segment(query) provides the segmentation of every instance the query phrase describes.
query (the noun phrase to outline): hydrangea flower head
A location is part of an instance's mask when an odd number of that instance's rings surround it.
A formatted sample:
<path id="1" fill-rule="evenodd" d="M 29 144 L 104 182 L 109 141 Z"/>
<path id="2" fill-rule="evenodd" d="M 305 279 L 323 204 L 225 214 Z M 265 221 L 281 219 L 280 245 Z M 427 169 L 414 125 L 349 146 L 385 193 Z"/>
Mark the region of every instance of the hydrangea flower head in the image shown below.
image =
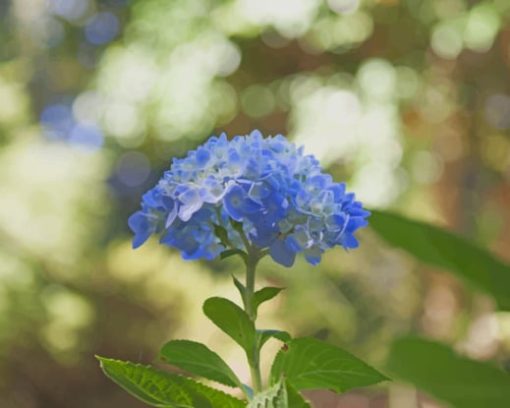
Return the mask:
<path id="1" fill-rule="evenodd" d="M 267 251 L 275 261 L 285 266 L 292 266 L 297 254 L 302 253 L 310 264 L 318 264 L 324 251 L 337 245 L 349 249 L 359 246 L 353 232 L 366 225 L 369 212 L 356 200 L 353 193 L 346 193 L 345 183 L 335 183 L 329 174 L 324 173 L 318 161 L 280 135 L 264 138 L 259 131 L 253 131 L 249 136 L 237 136 L 229 141 L 224 133 L 218 137 L 213 136 L 204 144 L 181 159 L 174 159 L 169 171 L 165 172 L 159 183 L 142 197 L 141 210 L 130 216 L 129 225 L 134 233 L 133 247 L 141 246 L 153 233 L 159 235 L 161 243 L 177 248 L 185 259 L 214 259 L 224 251 L 233 249 L 248 250 L 246 244 Z"/>

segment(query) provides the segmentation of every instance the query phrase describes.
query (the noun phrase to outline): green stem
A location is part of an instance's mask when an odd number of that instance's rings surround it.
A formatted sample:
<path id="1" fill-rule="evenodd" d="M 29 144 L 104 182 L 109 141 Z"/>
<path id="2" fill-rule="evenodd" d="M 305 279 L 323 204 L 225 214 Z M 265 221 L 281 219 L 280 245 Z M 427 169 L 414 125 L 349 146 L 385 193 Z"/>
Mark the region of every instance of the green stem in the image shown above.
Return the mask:
<path id="1" fill-rule="evenodd" d="M 260 258 L 260 254 L 252 248 L 248 248 L 248 256 L 246 262 L 246 289 L 244 302 L 245 310 L 249 317 L 255 324 L 256 318 L 256 310 L 253 299 L 254 298 L 256 269 L 257 264 Z M 251 358 L 249 358 L 249 362 L 253 389 L 256 394 L 262 390 L 262 383 L 260 367 L 260 351 L 257 343 L 255 344 L 253 349 Z"/>
<path id="2" fill-rule="evenodd" d="M 245 310 L 252 321 L 255 322 L 256 318 L 256 313 L 254 307 L 253 300 L 255 289 L 256 264 L 257 261 L 250 255 L 246 264 L 246 295 Z"/>

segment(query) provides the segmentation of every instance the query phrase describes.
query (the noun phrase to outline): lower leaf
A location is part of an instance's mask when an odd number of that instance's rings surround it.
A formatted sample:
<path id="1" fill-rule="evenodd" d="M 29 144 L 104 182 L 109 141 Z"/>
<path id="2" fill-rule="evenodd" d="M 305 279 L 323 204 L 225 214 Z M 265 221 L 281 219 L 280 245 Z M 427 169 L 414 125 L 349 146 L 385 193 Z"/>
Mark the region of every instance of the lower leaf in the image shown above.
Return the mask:
<path id="1" fill-rule="evenodd" d="M 286 386 L 288 401 L 289 408 L 311 408 L 310 404 L 309 404 L 297 390 L 289 384 L 287 382 Z"/>
<path id="2" fill-rule="evenodd" d="M 287 341 L 287 347 L 279 352 L 274 361 L 271 371 L 271 382 L 275 384 L 284 378 L 294 387 L 299 390 L 312 389 L 330 389 L 340 393 L 353 388 L 372 385 L 389 379 L 376 370 L 346 351 L 340 348 L 313 338 L 299 338 Z"/>
<path id="3" fill-rule="evenodd" d="M 160 351 L 160 355 L 163 360 L 180 368 L 194 374 L 220 383 L 232 387 L 236 387 L 242 384 L 227 364 L 223 361 L 219 355 L 200 343 L 188 340 L 173 340 L 166 343 Z"/>
<path id="4" fill-rule="evenodd" d="M 105 374 L 116 383 L 135 397 L 152 406 L 162 408 L 245 408 L 245 402 L 222 392 L 182 376 L 158 370 L 152 367 L 133 363 L 105 358 L 97 357 Z"/>
<path id="5" fill-rule="evenodd" d="M 469 408 L 490 407 L 510 407 L 510 375 L 497 367 L 486 362 L 472 360 L 458 354 L 449 346 L 426 339 L 415 337 L 406 337 L 396 341 L 392 346 L 388 362 L 388 368 L 402 379 L 411 383 L 437 398 L 450 404 L 455 407 Z"/>

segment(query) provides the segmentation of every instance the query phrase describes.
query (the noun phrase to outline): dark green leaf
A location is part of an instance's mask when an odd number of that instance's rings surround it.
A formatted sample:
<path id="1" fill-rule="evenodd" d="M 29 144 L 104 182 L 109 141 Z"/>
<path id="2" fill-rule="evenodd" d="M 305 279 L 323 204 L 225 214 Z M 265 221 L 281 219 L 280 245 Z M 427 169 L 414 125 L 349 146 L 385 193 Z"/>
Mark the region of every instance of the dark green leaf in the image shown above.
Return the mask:
<path id="1" fill-rule="evenodd" d="M 499 407 L 510 407 L 510 375 L 489 364 L 472 360 L 458 355 L 446 345 L 419 338 L 405 338 L 395 342 L 392 347 L 388 363 L 389 370 L 402 379 L 408 381 L 441 400 L 449 402 L 452 406 L 462 408 Z"/>
<path id="2" fill-rule="evenodd" d="M 105 374 L 116 383 L 138 399 L 152 406 L 162 408 L 243 408 L 246 403 L 227 394 L 194 381 L 188 378 L 158 370 L 151 367 L 107 358 L 97 357 Z"/>
<path id="3" fill-rule="evenodd" d="M 234 284 L 240 293 L 242 299 L 244 303 L 245 300 L 246 288 L 236 277 L 232 275 L 232 277 Z"/>
<path id="4" fill-rule="evenodd" d="M 286 386 L 287 392 L 288 402 L 289 408 L 311 408 L 310 404 L 308 403 L 298 391 L 287 382 Z"/>
<path id="5" fill-rule="evenodd" d="M 271 382 L 275 385 L 283 376 L 294 387 L 299 390 L 310 389 L 330 389 L 341 393 L 352 388 L 371 385 L 388 379 L 376 370 L 354 356 L 340 348 L 313 338 L 301 338 L 291 340 L 287 344 L 287 350 L 281 350 L 276 357 L 271 372 Z"/>
<path id="6" fill-rule="evenodd" d="M 245 252 L 239 249 L 229 249 L 220 253 L 220 259 L 223 259 L 221 260 L 228 258 L 232 256 L 238 255 L 242 257 L 242 258 L 246 258 L 246 256 L 247 256 Z"/>
<path id="7" fill-rule="evenodd" d="M 214 232 L 215 234 L 224 246 L 227 247 L 229 246 L 229 242 L 228 233 L 226 229 L 222 226 L 217 224 L 214 224 Z"/>
<path id="8" fill-rule="evenodd" d="M 369 221 L 373 229 L 390 244 L 402 248 L 422 261 L 435 266 L 446 268 L 475 287 L 494 296 L 500 308 L 510 311 L 510 266 L 498 259 L 486 250 L 479 247 L 463 238 L 441 229 L 424 223 L 410 220 L 398 215 L 373 210 Z"/>
<path id="9" fill-rule="evenodd" d="M 284 331 L 267 329 L 256 330 L 258 335 L 258 340 L 259 350 L 270 338 L 274 338 L 286 343 L 291 340 L 291 337 L 289 333 Z"/>
<path id="10" fill-rule="evenodd" d="M 241 233 L 244 233 L 244 227 L 243 223 L 235 220 L 231 218 L 230 217 L 230 222 L 233 228 L 237 231 Z"/>
<path id="11" fill-rule="evenodd" d="M 251 302 L 252 302 L 252 308 L 256 313 L 260 304 L 273 298 L 279 294 L 284 288 L 266 287 L 254 292 Z M 235 285 L 239 291 L 241 295 L 242 301 L 246 304 L 247 300 L 246 287 L 234 276 L 232 276 Z"/>
<path id="12" fill-rule="evenodd" d="M 214 297 L 206 300 L 203 307 L 204 312 L 208 318 L 242 347 L 250 359 L 256 342 L 256 333 L 254 324 L 243 310 L 238 306 L 232 302 L 226 299 L 218 297 Z"/>
<path id="13" fill-rule="evenodd" d="M 255 309 L 259 309 L 258 308 L 262 303 L 271 299 L 278 295 L 283 289 L 284 288 L 270 287 L 266 287 L 264 288 L 259 290 L 254 293 L 254 295 L 253 300 Z"/>
<path id="14" fill-rule="evenodd" d="M 229 386 L 236 387 L 241 386 L 240 382 L 228 365 L 222 360 L 220 356 L 208 348 L 203 344 L 187 340 L 175 340 L 167 342 L 160 351 L 160 355 L 163 360 L 182 369 L 194 374 Z"/>

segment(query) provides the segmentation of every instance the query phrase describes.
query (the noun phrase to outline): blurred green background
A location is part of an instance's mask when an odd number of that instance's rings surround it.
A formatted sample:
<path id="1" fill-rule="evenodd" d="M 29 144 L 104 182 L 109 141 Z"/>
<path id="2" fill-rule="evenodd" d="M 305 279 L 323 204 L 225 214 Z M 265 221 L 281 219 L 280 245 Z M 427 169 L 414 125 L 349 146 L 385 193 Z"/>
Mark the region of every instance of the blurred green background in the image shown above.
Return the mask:
<path id="1" fill-rule="evenodd" d="M 182 155 L 214 133 L 245 134 L 256 127 L 267 134 L 283 133 L 315 155 L 370 208 L 386 208 L 454 230 L 510 261 L 510 1 L 499 0 L 0 0 L 0 408 L 143 407 L 102 375 L 93 354 L 145 362 L 153 361 L 160 346 L 171 337 L 201 340 L 217 350 L 247 380 L 249 373 L 240 352 L 201 313 L 201 302 L 213 294 L 237 299 L 229 274 L 242 270 L 236 260 L 208 263 L 182 261 L 176 252 L 152 242 L 133 252 L 126 220 L 138 207 L 141 194 L 154 183 L 173 157 Z M 333 249 L 316 268 L 301 261 L 291 270 L 263 262 L 260 281 L 289 288 L 280 299 L 262 310 L 262 326 L 280 327 L 298 335 L 316 335 L 351 351 L 377 367 L 383 367 L 390 343 L 401 334 L 415 333 L 453 345 L 456 350 L 474 359 L 507 361 L 510 350 L 510 313 L 495 311 L 493 299 L 470 290 L 449 274 L 417 263 L 413 258 L 383 243 L 371 230 L 361 233 L 361 248 L 350 253 Z M 318 408 L 403 408 L 443 406 L 407 385 L 396 382 L 339 396 L 326 392 L 308 392 Z"/>

